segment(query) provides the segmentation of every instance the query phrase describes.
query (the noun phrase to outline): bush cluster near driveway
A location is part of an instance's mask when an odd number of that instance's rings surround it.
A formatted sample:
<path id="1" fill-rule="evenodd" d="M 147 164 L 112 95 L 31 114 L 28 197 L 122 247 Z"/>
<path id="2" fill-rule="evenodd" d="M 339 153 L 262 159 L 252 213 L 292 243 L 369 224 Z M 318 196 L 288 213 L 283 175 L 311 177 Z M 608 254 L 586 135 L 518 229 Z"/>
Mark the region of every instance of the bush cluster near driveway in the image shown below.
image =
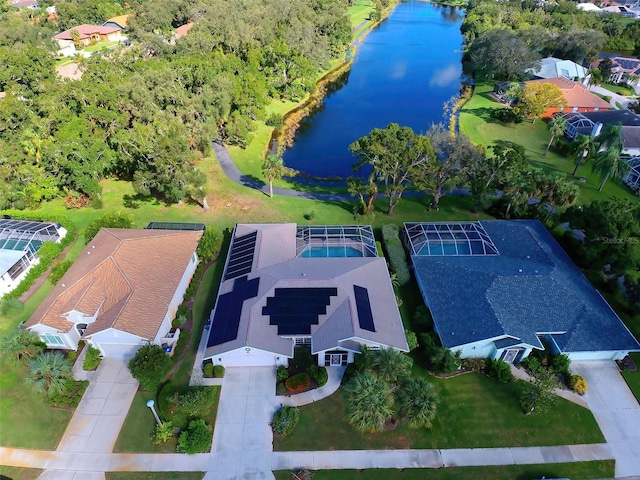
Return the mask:
<path id="1" fill-rule="evenodd" d="M 604 439 L 590 411 L 560 398 L 555 408 L 547 414 L 536 416 L 523 416 L 519 404 L 520 384 L 516 382 L 504 384 L 477 373 L 471 373 L 444 380 L 431 377 L 424 371 L 414 367 L 414 376 L 425 377 L 435 386 L 439 400 L 438 411 L 431 429 L 411 429 L 405 425 L 400 425 L 396 430 L 374 433 L 358 433 L 348 422 L 345 415 L 346 404 L 343 393 L 339 391 L 327 398 L 301 408 L 300 422 L 290 436 L 274 440 L 274 449 L 278 451 L 373 449 L 398 449 L 465 448 L 558 445 L 590 443 L 602 443 Z"/>
<path id="2" fill-rule="evenodd" d="M 593 478 L 609 478 L 614 476 L 614 460 L 609 461 L 598 461 L 543 465 L 520 465 L 469 467 L 458 467 L 435 469 L 406 469 L 402 470 L 392 469 L 342 470 L 322 470 L 313 472 L 313 480 L 385 480 L 393 478 L 401 478 L 405 480 L 422 480 L 427 478 L 431 480 L 503 480 L 553 478 L 570 478 L 574 480 L 585 480 Z M 291 471 L 274 471 L 276 480 L 292 480 Z"/>

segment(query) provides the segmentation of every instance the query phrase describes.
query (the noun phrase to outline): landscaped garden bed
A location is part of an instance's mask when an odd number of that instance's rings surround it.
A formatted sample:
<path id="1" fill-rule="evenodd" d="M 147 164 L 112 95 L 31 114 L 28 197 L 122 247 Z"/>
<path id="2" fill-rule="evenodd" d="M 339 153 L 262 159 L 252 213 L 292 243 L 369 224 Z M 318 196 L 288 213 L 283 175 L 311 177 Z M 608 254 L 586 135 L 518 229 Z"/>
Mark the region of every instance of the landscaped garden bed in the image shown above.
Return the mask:
<path id="1" fill-rule="evenodd" d="M 313 355 L 308 347 L 296 347 L 294 351 L 294 358 L 289 361 L 289 367 L 279 366 L 276 375 L 276 394 L 287 396 L 305 392 L 311 390 L 324 386 L 328 379 L 328 373 L 325 367 L 319 367 L 317 364 L 317 356 Z"/>

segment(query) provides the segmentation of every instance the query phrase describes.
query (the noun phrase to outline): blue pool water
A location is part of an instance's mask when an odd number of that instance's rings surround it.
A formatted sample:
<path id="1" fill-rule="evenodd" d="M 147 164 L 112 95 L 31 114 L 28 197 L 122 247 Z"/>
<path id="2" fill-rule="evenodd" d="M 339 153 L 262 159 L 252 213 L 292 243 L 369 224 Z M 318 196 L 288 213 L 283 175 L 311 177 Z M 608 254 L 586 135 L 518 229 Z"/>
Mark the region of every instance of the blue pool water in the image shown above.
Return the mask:
<path id="1" fill-rule="evenodd" d="M 19 240 L 12 239 L 0 241 L 0 245 L 2 245 L 2 248 L 8 250 L 23 250 L 30 242 L 25 240 Z M 38 240 L 32 240 L 30 244 L 34 247 L 35 251 L 39 250 L 39 249 L 42 244 L 42 242 Z"/>
<path id="2" fill-rule="evenodd" d="M 468 243 L 465 242 L 457 244 L 457 250 L 455 244 L 451 243 L 446 243 L 442 245 L 438 243 L 426 244 L 422 247 L 419 253 L 421 255 L 428 255 L 437 256 L 444 255 L 448 256 L 455 255 L 470 255 L 471 253 Z"/>
<path id="3" fill-rule="evenodd" d="M 346 247 L 340 246 L 328 246 L 326 247 L 312 247 L 301 254 L 301 258 L 324 258 L 331 257 L 329 258 L 344 257 L 364 257 L 361 251 L 353 247 L 347 246 Z"/>

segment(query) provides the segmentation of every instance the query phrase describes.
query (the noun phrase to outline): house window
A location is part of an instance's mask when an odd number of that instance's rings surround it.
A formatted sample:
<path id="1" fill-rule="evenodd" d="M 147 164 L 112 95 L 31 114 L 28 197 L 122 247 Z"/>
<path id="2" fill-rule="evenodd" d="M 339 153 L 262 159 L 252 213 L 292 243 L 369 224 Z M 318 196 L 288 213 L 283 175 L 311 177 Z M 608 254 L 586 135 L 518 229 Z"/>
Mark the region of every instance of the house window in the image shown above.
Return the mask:
<path id="1" fill-rule="evenodd" d="M 55 335 L 50 333 L 42 333 L 44 334 L 40 334 L 40 339 L 48 345 L 55 346 L 65 346 L 65 344 L 61 337 L 59 335 Z"/>
<path id="2" fill-rule="evenodd" d="M 311 346 L 311 337 L 296 337 L 295 340 L 295 346 Z"/>
<path id="3" fill-rule="evenodd" d="M 194 252 L 192 256 L 192 258 L 191 263 L 195 263 L 197 259 L 196 253 Z"/>
<path id="4" fill-rule="evenodd" d="M 81 323 L 76 325 L 76 328 L 81 337 L 82 336 L 86 330 L 88 326 L 86 323 Z"/>

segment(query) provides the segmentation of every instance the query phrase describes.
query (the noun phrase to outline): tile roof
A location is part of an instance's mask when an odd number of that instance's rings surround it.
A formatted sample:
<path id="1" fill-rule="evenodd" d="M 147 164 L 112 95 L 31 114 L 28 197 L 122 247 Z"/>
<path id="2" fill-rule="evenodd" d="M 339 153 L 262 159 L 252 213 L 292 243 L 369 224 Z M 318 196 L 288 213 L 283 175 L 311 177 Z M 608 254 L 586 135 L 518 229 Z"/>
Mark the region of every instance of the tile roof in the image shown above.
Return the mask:
<path id="1" fill-rule="evenodd" d="M 238 224 L 234 232 L 234 239 L 257 231 L 254 259 L 248 280 L 259 278 L 258 294 L 252 298 L 243 301 L 239 319 L 237 335 L 234 339 L 206 348 L 205 358 L 211 357 L 245 347 L 249 347 L 291 357 L 294 345 L 292 339 L 278 335 L 276 326 L 270 324 L 269 316 L 262 313 L 268 298 L 273 297 L 276 288 L 337 288 L 337 295 L 333 296 L 325 314 L 319 316 L 319 324 L 311 326 L 312 346 L 314 353 L 325 349 L 338 347 L 355 338 L 408 351 L 401 318 L 398 311 L 393 290 L 384 258 L 374 257 L 304 258 L 296 257 L 296 224 Z M 360 327 L 354 294 L 354 285 L 367 287 L 376 331 L 369 331 Z M 222 282 L 217 297 L 232 292 L 237 278 L 232 278 Z"/>
<path id="2" fill-rule="evenodd" d="M 187 23 L 175 29 L 174 32 L 176 38 L 180 38 L 186 35 L 189 31 L 194 25 L 193 23 Z"/>
<path id="3" fill-rule="evenodd" d="M 128 19 L 132 17 L 134 15 L 131 13 L 129 14 L 121 15 L 113 17 L 108 19 L 104 22 L 103 26 L 108 23 L 114 23 L 121 26 L 121 27 L 125 28 L 127 27 Z"/>
<path id="4" fill-rule="evenodd" d="M 91 317 L 98 311 L 96 321 L 90 324 L 84 335 L 86 337 L 109 328 L 113 328 L 133 334 L 148 340 L 153 340 L 196 248 L 202 232 L 123 229 L 102 229 L 90 243 L 27 322 L 26 327 L 43 324 L 66 332 L 74 325 L 62 315 L 74 310 Z"/>
<path id="5" fill-rule="evenodd" d="M 537 334 L 553 334 L 560 348 L 566 352 L 623 350 L 639 350 L 640 346 L 615 313 L 574 264 L 542 224 L 537 221 L 516 220 L 479 221 L 500 251 L 498 256 L 412 256 L 416 276 L 425 300 L 431 311 L 443 345 L 453 347 L 498 337 L 511 336 L 537 348 L 541 347 Z"/>
<path id="6" fill-rule="evenodd" d="M 94 35 L 105 35 L 116 32 L 120 31 L 120 29 L 116 27 L 109 27 L 92 25 L 84 24 L 72 28 L 62 32 L 54 36 L 55 39 L 64 40 L 73 40 L 73 36 L 71 32 L 74 30 L 78 31 L 80 40 L 88 38 Z"/>
<path id="7" fill-rule="evenodd" d="M 562 92 L 563 96 L 567 102 L 567 108 L 579 107 L 584 108 L 590 108 L 611 109 L 611 105 L 607 102 L 596 95 L 588 91 L 586 87 L 579 83 L 575 82 L 563 77 L 550 78 L 537 80 L 532 80 L 524 83 L 542 82 L 540 83 L 550 83 L 557 86 Z"/>

